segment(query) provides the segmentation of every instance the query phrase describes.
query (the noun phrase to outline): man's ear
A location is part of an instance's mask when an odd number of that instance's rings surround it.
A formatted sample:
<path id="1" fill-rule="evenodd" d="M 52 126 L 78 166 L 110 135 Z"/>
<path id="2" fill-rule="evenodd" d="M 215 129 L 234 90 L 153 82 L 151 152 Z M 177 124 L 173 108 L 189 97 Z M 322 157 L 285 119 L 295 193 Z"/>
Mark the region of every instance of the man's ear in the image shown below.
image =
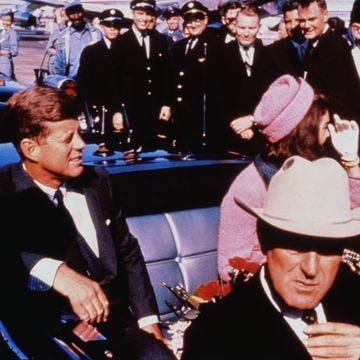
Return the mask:
<path id="1" fill-rule="evenodd" d="M 225 16 L 221 16 L 221 21 L 223 25 L 227 25 L 226 24 Z"/>
<path id="2" fill-rule="evenodd" d="M 328 14 L 328 10 L 326 9 L 323 10 L 324 21 L 327 23 L 329 18 Z"/>
<path id="3" fill-rule="evenodd" d="M 27 138 L 23 138 L 20 143 L 20 147 L 21 151 L 25 158 L 29 159 L 29 160 L 37 162 L 40 154 L 40 149 L 39 144 L 32 139 Z"/>

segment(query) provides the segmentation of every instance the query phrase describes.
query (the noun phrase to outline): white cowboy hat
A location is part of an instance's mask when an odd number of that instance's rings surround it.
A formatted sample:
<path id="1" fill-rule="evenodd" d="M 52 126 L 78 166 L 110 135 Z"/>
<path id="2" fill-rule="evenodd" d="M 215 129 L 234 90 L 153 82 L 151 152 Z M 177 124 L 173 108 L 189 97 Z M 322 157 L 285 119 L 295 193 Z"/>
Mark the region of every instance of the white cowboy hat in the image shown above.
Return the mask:
<path id="1" fill-rule="evenodd" d="M 250 206 L 237 197 L 233 199 L 243 209 L 267 223 L 277 228 L 294 233 L 310 236 L 332 238 L 343 238 L 352 237 L 360 234 L 360 208 L 350 209 L 349 183 L 347 175 L 338 162 L 329 158 L 323 158 L 312 162 L 298 156 L 293 156 L 285 161 L 278 173 L 274 175 L 269 185 L 263 208 L 256 208 Z"/>

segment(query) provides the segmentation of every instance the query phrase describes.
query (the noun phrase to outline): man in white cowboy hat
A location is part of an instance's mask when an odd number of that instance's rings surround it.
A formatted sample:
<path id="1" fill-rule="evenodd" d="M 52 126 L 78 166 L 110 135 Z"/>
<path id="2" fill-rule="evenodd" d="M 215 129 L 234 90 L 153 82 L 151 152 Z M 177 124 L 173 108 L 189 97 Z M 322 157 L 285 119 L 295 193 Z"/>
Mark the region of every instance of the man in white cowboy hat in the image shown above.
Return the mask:
<path id="1" fill-rule="evenodd" d="M 272 178 L 263 209 L 250 207 L 239 198 L 235 198 L 236 204 L 258 218 L 258 233 L 261 245 L 267 256 L 267 262 L 251 280 L 237 287 L 226 297 L 214 304 L 204 305 L 199 316 L 188 329 L 185 335 L 183 359 L 205 358 L 210 359 L 230 359 L 237 358 L 263 360 L 349 359 L 358 360 L 360 355 L 360 344 L 359 279 L 345 264 L 341 264 L 342 252 L 350 241 L 359 241 L 360 227 L 360 208 L 351 210 L 346 173 L 334 159 L 326 158 L 311 162 L 295 155 L 288 159 L 277 174 Z"/>

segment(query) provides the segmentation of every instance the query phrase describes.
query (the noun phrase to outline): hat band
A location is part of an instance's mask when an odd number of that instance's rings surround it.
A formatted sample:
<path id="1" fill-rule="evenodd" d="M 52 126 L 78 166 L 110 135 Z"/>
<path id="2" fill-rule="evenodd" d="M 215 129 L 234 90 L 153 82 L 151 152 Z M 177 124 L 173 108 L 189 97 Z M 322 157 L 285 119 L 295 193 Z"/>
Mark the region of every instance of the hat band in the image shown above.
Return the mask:
<path id="1" fill-rule="evenodd" d="M 291 219 L 288 219 L 272 215 L 268 214 L 264 212 L 263 215 L 264 216 L 265 216 L 272 219 L 286 222 L 291 223 L 304 223 L 309 224 L 309 222 L 308 220 L 304 221 L 300 221 Z M 349 219 L 340 221 L 330 222 L 321 222 L 320 224 L 323 225 L 329 225 L 333 226 L 338 225 L 342 225 L 350 223 L 353 221 L 356 221 L 356 219 L 352 218 Z M 319 222 L 318 220 L 316 221 L 314 221 L 314 223 L 319 224 Z"/>

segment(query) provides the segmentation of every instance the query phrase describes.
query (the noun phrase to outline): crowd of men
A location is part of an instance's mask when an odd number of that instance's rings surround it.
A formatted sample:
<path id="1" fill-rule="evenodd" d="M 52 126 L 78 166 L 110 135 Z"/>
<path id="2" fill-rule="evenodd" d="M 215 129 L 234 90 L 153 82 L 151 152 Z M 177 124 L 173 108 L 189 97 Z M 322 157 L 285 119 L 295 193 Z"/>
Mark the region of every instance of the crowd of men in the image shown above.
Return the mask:
<path id="1" fill-rule="evenodd" d="M 251 141 L 242 139 L 236 131 L 239 117 L 251 114 L 266 89 L 278 77 L 286 73 L 304 78 L 314 87 L 331 99 L 334 112 L 347 119 L 360 120 L 360 104 L 357 100 L 360 93 L 359 59 L 360 29 L 360 2 L 355 0 L 347 38 L 329 26 L 326 0 L 289 0 L 284 4 L 283 13 L 287 36 L 267 46 L 258 38 L 261 20 L 258 7 L 247 6 L 232 0 L 223 4 L 220 10 L 222 27 L 218 28 L 209 26 L 210 10 L 199 1 L 188 1 L 180 8 L 171 7 L 163 13 L 168 27 L 161 33 L 155 28 L 158 11 L 155 0 L 133 0 L 130 4 L 133 18 L 128 31 L 124 31 L 124 16 L 118 9 L 107 9 L 100 14 L 101 31 L 86 21 L 84 10 L 79 0 L 73 0 L 65 4 L 65 12 L 70 22 L 52 41 L 56 46 L 54 65 L 54 76 L 71 78 L 77 83 L 79 96 L 85 104 L 88 114 L 99 120 L 101 134 L 111 147 L 124 143 L 124 133 L 132 148 L 152 149 L 168 144 L 183 152 L 233 152 L 249 155 L 257 153 L 262 147 L 261 134 L 256 134 Z"/>

